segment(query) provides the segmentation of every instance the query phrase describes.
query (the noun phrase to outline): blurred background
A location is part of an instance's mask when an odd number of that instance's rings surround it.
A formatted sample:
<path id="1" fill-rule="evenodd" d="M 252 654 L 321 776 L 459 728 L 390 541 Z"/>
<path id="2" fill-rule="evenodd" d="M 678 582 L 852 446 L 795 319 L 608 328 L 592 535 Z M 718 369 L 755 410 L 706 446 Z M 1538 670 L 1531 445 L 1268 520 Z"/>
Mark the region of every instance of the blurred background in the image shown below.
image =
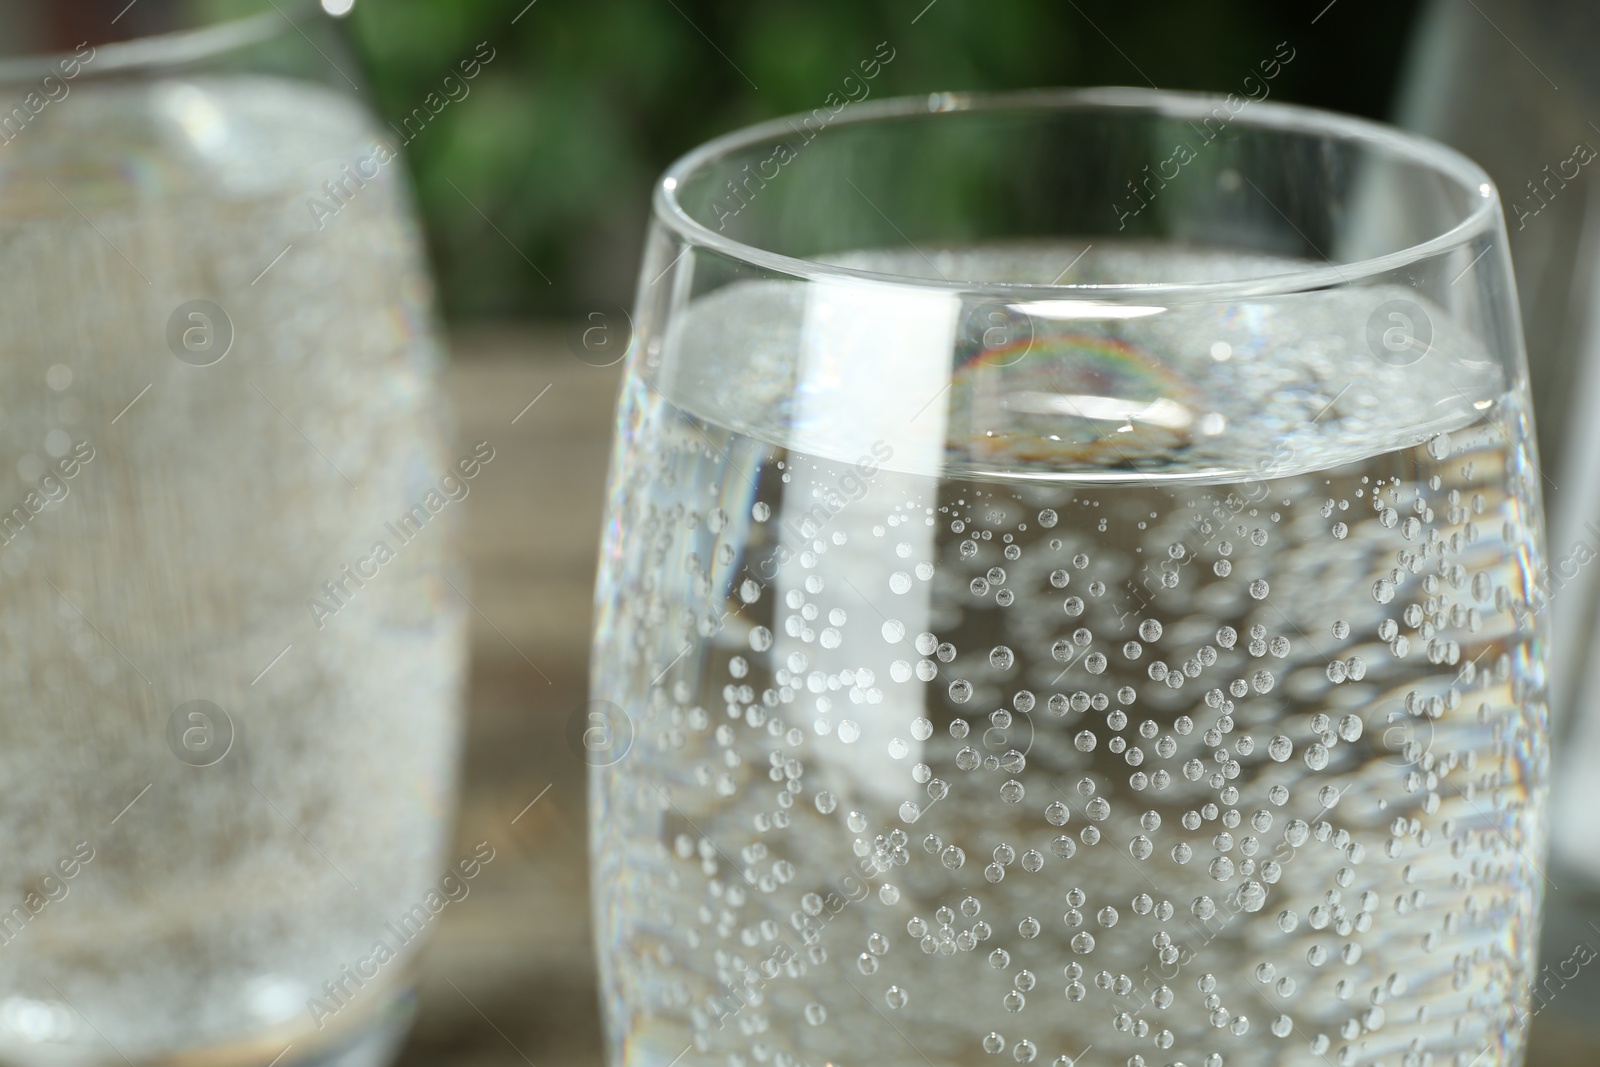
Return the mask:
<path id="1" fill-rule="evenodd" d="M 867 86 L 871 98 L 949 90 L 1003 90 L 1053 86 L 1128 85 L 1230 92 L 1284 41 L 1295 55 L 1271 84 L 1272 97 L 1373 117 L 1390 115 L 1402 56 L 1419 6 L 1405 0 L 1378 6 L 1353 1 L 1268 5 L 1231 1 L 1197 4 L 1167 0 L 1137 5 L 1104 2 L 929 0 L 726 3 L 707 0 L 540 0 L 525 10 L 526 0 L 359 0 L 348 18 L 374 87 L 380 115 L 413 139 L 405 143 L 435 259 L 445 311 L 452 322 L 575 316 L 593 304 L 630 304 L 652 181 L 672 159 L 708 138 L 746 124 L 818 107 L 884 41 L 894 56 Z M 403 122 L 482 41 L 495 52 L 465 98 L 446 107 L 421 130 Z"/>
<path id="2" fill-rule="evenodd" d="M 1582 57 L 1599 39 L 1582 4 L 1325 0 L 1272 5 L 1166 0 L 1136 5 L 1101 0 L 722 2 L 711 0 L 358 0 L 348 17 L 351 39 L 412 172 L 455 357 L 448 381 L 463 441 L 506 432 L 512 457 L 472 499 L 467 542 L 481 617 L 474 620 L 467 788 L 459 840 L 510 840 L 513 857 L 446 918 L 421 967 L 418 1019 L 402 1063 L 598 1064 L 602 1057 L 588 926 L 582 761 L 549 740 L 584 700 L 589 600 L 618 367 L 594 368 L 574 357 L 567 326 L 596 309 L 631 305 L 653 180 L 671 160 L 704 140 L 748 123 L 822 106 L 866 56 L 892 54 L 867 87 L 871 99 L 935 91 L 1102 85 L 1236 92 L 1259 59 L 1290 49 L 1271 98 L 1406 124 L 1464 147 L 1509 191 L 1570 153 L 1573 140 L 1600 139 L 1584 108 L 1595 99 Z M 1558 483 L 1589 468 L 1567 439 L 1584 339 L 1583 251 L 1574 237 L 1594 198 L 1580 189 L 1532 230 L 1512 224 L 1546 458 Z M 1600 1043 L 1585 1016 L 1600 997 L 1594 975 L 1581 976 L 1533 1020 L 1533 1067 L 1600 1063 Z M 1572 872 L 1553 901 L 1545 957 L 1565 958 L 1576 939 L 1600 948 L 1593 873 Z M 435 108 L 457 63 L 475 54 L 483 66 L 463 95 Z M 1571 498 L 1550 501 L 1558 533 L 1587 511 Z"/>
<path id="3" fill-rule="evenodd" d="M 453 359 L 444 378 L 459 447 L 491 439 L 499 455 L 463 503 L 472 595 L 466 766 L 453 857 L 490 841 L 496 857 L 467 897 L 446 910 L 416 966 L 415 1021 L 398 1062 L 406 1066 L 598 1067 L 603 1061 L 590 923 L 583 750 L 570 739 L 586 702 L 591 599 L 620 364 L 594 359 L 570 339 L 588 315 L 631 306 L 654 181 L 667 164 L 703 141 L 752 122 L 822 107 L 830 99 L 1109 84 L 1240 94 L 1262 60 L 1280 57 L 1269 98 L 1394 122 L 1455 144 L 1490 170 L 1507 205 L 1540 429 L 1554 557 L 1600 527 L 1600 428 L 1584 399 L 1600 393 L 1600 167 L 1568 179 L 1548 175 L 1600 140 L 1600 5 L 1590 0 L 1302 0 L 1272 5 L 1226 0 L 809 0 L 319 0 L 345 20 L 349 49 L 366 73 L 360 96 L 388 127 L 412 177 Z M 1595 660 L 1600 568 L 1586 568 L 1553 605 L 1552 630 L 1561 635 L 1554 699 L 1556 735 L 1565 783 L 1553 804 L 1560 847 L 1551 859 L 1544 959 L 1567 960 L 1578 943 L 1600 955 L 1600 850 L 1588 816 L 1600 803 L 1600 720 L 1583 665 Z M 1550 979 L 1532 1027 L 1529 1067 L 1600 1065 L 1600 965 Z M 61 48 L 112 24 L 126 37 L 152 31 L 156 0 L 62 0 L 55 6 L 0 0 L 0 57 L 17 48 L 28 11 Z M 863 81 L 860 63 L 874 56 L 879 73 Z"/>

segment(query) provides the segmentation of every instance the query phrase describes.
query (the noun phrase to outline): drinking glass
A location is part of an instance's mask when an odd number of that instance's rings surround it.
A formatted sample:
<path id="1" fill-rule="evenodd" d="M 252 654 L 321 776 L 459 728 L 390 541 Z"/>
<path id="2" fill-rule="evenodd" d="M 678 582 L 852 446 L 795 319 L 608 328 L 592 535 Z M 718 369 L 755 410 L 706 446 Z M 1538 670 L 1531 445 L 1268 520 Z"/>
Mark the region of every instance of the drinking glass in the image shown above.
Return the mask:
<path id="1" fill-rule="evenodd" d="M 620 407 L 598 588 L 590 756 L 595 903 L 607 1037 L 615 1067 L 1003 1063 L 1486 1067 L 1520 1062 L 1540 898 L 1547 747 L 1539 579 L 1540 484 L 1501 208 L 1483 171 L 1448 149 L 1365 121 L 1234 97 L 1103 89 L 990 97 L 949 94 L 814 112 L 714 140 L 673 165 L 657 187 Z"/>
<path id="2" fill-rule="evenodd" d="M 407 966 L 415 946 L 435 924 L 458 745 L 464 609 L 452 589 L 452 525 L 468 476 L 445 450 L 428 279 L 400 162 L 353 88 L 357 71 L 327 15 L 311 3 L 8 5 L 0 35 L 14 54 L 0 62 L 0 308 L 6 355 L 0 374 L 0 766 L 0 1059 L 9 1064 L 371 1064 L 386 1058 L 408 1018 Z"/>

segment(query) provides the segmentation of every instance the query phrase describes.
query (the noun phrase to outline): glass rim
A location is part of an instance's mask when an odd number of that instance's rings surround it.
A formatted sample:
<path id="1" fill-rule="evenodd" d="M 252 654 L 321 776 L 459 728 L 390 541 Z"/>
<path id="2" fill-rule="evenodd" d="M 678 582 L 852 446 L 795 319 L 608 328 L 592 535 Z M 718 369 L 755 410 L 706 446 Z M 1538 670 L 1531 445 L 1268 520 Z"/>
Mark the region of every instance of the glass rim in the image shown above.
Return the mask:
<path id="1" fill-rule="evenodd" d="M 229 53 L 270 39 L 298 26 L 296 18 L 322 10 L 319 0 L 266 0 L 268 8 L 251 14 L 225 16 L 182 29 L 95 45 L 92 65 L 85 64 L 73 80 L 87 80 L 148 69 L 182 65 Z M 39 53 L 0 58 L 0 84 L 31 82 L 46 76 L 59 76 L 58 67 L 66 61 L 79 59 L 75 52 Z"/>
<path id="2" fill-rule="evenodd" d="M 1501 226 L 1498 190 L 1486 172 L 1464 154 L 1433 140 L 1375 121 L 1301 105 L 1257 101 L 1231 118 L 1233 124 L 1314 135 L 1379 149 L 1448 178 L 1477 199 L 1454 226 L 1423 241 L 1374 257 L 1220 281 L 1198 282 L 1046 283 L 950 280 L 859 269 L 781 253 L 726 236 L 694 218 L 681 204 L 676 190 L 696 172 L 741 150 L 793 135 L 794 125 L 811 114 L 798 113 L 743 127 L 703 143 L 675 160 L 656 182 L 652 198 L 654 216 L 690 247 L 704 248 L 748 264 L 805 281 L 871 283 L 984 296 L 1026 295 L 1106 299 L 1164 296 L 1206 298 L 1276 295 L 1349 285 L 1451 250 Z M 1100 87 L 999 92 L 946 92 L 846 105 L 819 135 L 838 127 L 959 112 L 1128 111 L 1189 120 L 1207 116 L 1227 97 L 1222 94 L 1126 87 Z"/>

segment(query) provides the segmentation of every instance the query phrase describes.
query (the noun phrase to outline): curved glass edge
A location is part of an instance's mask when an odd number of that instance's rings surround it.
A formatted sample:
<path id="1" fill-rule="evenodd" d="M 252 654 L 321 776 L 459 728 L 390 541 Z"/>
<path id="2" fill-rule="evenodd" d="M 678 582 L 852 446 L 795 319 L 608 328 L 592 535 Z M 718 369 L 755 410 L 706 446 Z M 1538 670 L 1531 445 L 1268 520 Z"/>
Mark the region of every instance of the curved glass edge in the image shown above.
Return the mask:
<path id="1" fill-rule="evenodd" d="M 1375 122 L 1295 105 L 1264 102 L 1236 120 L 1243 126 L 1317 134 L 1382 150 L 1451 178 L 1476 199 L 1474 209 L 1452 228 L 1426 241 L 1380 256 L 1342 264 L 1328 264 L 1276 275 L 1202 283 L 1035 284 L 1010 282 L 976 283 L 887 274 L 785 255 L 740 242 L 714 231 L 692 217 L 677 200 L 676 191 L 689 175 L 725 156 L 780 135 L 789 135 L 800 116 L 787 116 L 738 130 L 707 142 L 675 161 L 656 184 L 653 195 L 654 218 L 689 246 L 709 249 L 759 268 L 805 281 L 839 279 L 977 294 L 989 298 L 1023 294 L 1116 300 L 1213 300 L 1277 295 L 1349 284 L 1397 270 L 1504 229 L 1498 191 L 1485 171 L 1465 156 L 1441 144 Z M 1100 89 L 1038 90 L 1016 93 L 945 93 L 854 104 L 834 120 L 834 127 L 945 112 L 1107 110 L 1121 108 L 1181 119 L 1202 118 L 1223 98 L 1212 94 L 1121 88 Z"/>
<path id="2" fill-rule="evenodd" d="M 74 78 L 92 79 L 150 69 L 182 66 L 245 49 L 297 28 L 300 20 L 321 12 L 318 0 L 281 0 L 267 10 L 240 17 L 225 17 L 215 22 L 172 32 L 93 46 L 93 64 L 84 64 Z M 66 61 L 82 59 L 76 53 L 41 54 L 0 60 L 0 85 L 32 82 L 48 75 L 56 75 Z"/>

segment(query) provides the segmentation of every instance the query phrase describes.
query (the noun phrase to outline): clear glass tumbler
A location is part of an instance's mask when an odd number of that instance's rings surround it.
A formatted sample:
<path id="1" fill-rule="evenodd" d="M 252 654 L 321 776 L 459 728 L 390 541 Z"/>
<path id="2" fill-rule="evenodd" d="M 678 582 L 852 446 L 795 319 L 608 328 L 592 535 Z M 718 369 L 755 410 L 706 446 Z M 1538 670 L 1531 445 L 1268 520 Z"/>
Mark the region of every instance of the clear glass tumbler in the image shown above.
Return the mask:
<path id="1" fill-rule="evenodd" d="M 711 142 L 672 166 L 658 186 L 618 424 L 600 582 L 592 694 L 607 721 L 591 778 L 594 879 L 608 1041 L 616 1067 L 1015 1062 L 1088 1065 L 1483 1067 L 1520 1063 L 1541 894 L 1547 742 L 1539 583 L 1540 482 L 1501 207 L 1483 171 L 1450 150 L 1364 121 L 1241 99 L 1113 90 L 887 101 L 766 124 Z"/>
<path id="2" fill-rule="evenodd" d="M 464 633 L 450 526 L 469 477 L 445 450 L 428 275 L 393 136 L 367 114 L 331 18 L 310 2 L 227 6 L 146 3 L 8 6 L 7 47 L 47 51 L 0 60 L 0 310 L 6 357 L 0 368 L 0 814 L 0 1061 L 11 1064 L 380 1062 L 408 1016 L 406 961 L 433 924 L 455 786 Z"/>

